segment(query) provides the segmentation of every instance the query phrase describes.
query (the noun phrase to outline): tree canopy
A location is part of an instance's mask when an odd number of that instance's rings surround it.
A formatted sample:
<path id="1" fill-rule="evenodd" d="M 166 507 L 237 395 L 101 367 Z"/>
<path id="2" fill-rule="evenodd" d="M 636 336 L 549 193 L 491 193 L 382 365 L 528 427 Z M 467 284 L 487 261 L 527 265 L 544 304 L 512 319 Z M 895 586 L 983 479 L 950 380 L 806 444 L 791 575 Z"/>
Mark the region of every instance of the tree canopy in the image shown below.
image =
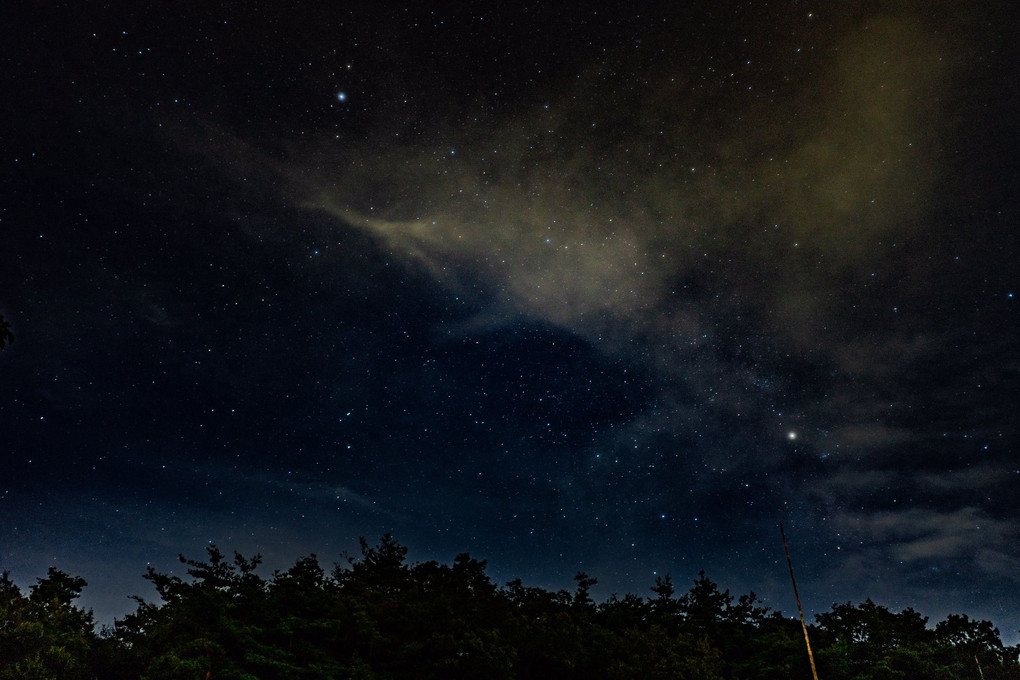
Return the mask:
<path id="1" fill-rule="evenodd" d="M 2 349 L 8 344 L 12 343 L 14 339 L 11 329 L 10 323 L 0 313 L 0 349 Z"/>
<path id="2" fill-rule="evenodd" d="M 186 578 L 149 570 L 144 577 L 154 586 L 159 602 L 135 598 L 138 609 L 97 634 L 92 615 L 74 604 L 86 581 L 52 568 L 24 595 L 5 572 L 0 580 L 0 679 L 171 679 L 298 680 L 435 678 L 554 679 L 678 678 L 682 680 L 810 678 L 799 622 L 764 607 L 753 593 L 735 597 L 701 573 L 681 595 L 669 576 L 656 579 L 648 599 L 631 594 L 596 603 L 590 593 L 597 579 L 579 571 L 573 593 L 526 586 L 518 579 L 497 587 L 486 573 L 486 562 L 461 553 L 448 565 L 435 562 L 407 563 L 407 549 L 387 534 L 374 547 L 362 538 L 360 555 L 347 557 L 327 571 L 313 554 L 299 559 L 288 570 L 259 575 L 260 557 L 228 556 L 212 544 L 201 561 L 180 556 Z M 1020 679 L 1019 647 L 1005 647 L 992 623 L 954 614 L 933 626 L 913 608 L 895 612 L 871 601 L 836 604 L 811 627 L 820 677 L 829 680 L 941 678 Z"/>

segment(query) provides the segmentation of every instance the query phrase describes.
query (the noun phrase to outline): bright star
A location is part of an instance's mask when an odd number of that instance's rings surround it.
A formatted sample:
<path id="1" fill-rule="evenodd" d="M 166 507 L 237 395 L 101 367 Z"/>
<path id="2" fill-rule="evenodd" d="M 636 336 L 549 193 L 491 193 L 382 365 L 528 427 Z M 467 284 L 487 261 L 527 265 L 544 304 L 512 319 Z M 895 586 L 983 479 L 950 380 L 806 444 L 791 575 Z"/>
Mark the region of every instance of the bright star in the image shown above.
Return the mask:
<path id="1" fill-rule="evenodd" d="M 337 93 L 336 97 L 338 101 L 342 102 L 346 101 L 347 97 L 346 93 L 344 92 L 340 92 L 338 93 Z"/>

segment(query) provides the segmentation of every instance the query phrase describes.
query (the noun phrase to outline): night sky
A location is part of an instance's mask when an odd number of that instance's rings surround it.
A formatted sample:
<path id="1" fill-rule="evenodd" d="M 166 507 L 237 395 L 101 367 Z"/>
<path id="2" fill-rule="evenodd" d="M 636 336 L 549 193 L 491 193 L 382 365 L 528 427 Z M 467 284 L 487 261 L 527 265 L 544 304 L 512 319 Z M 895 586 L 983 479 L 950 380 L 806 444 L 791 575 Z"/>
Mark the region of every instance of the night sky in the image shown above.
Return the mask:
<path id="1" fill-rule="evenodd" d="M 165 3 L 5 3 L 0 14 L 0 309 L 16 340 L 0 353 L 0 565 L 25 587 L 52 565 L 90 581 L 82 600 L 104 624 L 135 608 L 128 595 L 156 596 L 141 576 L 147 565 L 180 573 L 177 554 L 200 558 L 207 543 L 264 557 L 270 571 L 314 551 L 326 565 L 391 530 L 413 559 L 449 562 L 459 551 L 487 561 L 494 580 L 570 589 L 579 569 L 599 579 L 595 595 L 649 594 L 656 575 L 670 574 L 683 592 L 700 570 L 736 594 L 753 590 L 786 615 L 797 613 L 777 524 L 784 521 L 807 614 L 866 597 L 896 610 L 911 606 L 937 621 L 951 611 L 992 620 L 1014 642 L 1020 625 L 1020 274 L 1015 13 L 1008 2 L 522 2 L 507 3 Z"/>

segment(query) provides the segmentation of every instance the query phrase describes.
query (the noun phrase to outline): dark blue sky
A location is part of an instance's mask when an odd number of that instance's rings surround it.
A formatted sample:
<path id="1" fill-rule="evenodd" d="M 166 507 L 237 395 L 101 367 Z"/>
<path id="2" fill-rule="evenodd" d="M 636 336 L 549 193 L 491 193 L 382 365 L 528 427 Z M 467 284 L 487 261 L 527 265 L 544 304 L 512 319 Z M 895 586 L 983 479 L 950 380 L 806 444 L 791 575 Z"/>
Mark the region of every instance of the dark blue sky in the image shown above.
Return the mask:
<path id="1" fill-rule="evenodd" d="M 953 611 L 993 620 L 1012 641 L 1018 630 L 1018 378 L 1016 93 L 1009 85 L 1014 15 L 1003 3 L 861 3 L 850 11 L 792 2 L 778 6 L 722 3 L 680 13 L 669 2 L 626 7 L 527 3 L 390 10 L 377 4 L 254 5 L 243 12 L 190 4 L 6 12 L 0 191 L 0 308 L 17 340 L 0 354 L 0 566 L 25 585 L 54 565 L 89 580 L 84 599 L 105 622 L 133 607 L 128 595 L 152 596 L 141 576 L 147 564 L 173 570 L 178 552 L 198 556 L 209 540 L 283 567 L 311 551 L 328 561 L 390 530 L 415 558 L 449 560 L 462 550 L 488 560 L 495 578 L 559 588 L 581 569 L 598 578 L 597 593 L 647 593 L 657 574 L 685 583 L 701 570 L 733 592 L 757 591 L 774 608 L 794 613 L 777 523 L 785 522 L 808 610 L 869 597 L 895 609 L 911 606 L 936 620 Z"/>

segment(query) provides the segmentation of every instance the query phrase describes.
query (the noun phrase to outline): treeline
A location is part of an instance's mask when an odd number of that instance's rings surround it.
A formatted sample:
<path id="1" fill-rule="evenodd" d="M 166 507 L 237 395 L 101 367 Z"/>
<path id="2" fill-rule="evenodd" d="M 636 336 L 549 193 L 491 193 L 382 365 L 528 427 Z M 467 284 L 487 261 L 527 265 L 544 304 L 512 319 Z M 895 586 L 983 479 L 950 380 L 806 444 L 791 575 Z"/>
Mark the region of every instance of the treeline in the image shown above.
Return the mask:
<path id="1" fill-rule="evenodd" d="M 92 614 L 73 604 L 87 583 L 53 568 L 24 595 L 5 573 L 0 581 L 0 678 L 5 680 L 168 679 L 451 679 L 766 679 L 811 677 L 800 623 L 764 608 L 753 593 L 734 598 L 701 573 L 688 591 L 679 595 L 669 577 L 657 579 L 649 599 L 629 594 L 596 604 L 589 593 L 596 580 L 578 572 L 574 591 L 552 592 L 513 581 L 500 588 L 487 577 L 486 563 L 461 553 L 450 566 L 435 562 L 407 563 L 406 549 L 387 535 L 374 547 L 362 540 L 361 556 L 350 557 L 327 573 L 313 554 L 267 580 L 256 573 L 260 558 L 228 557 L 211 545 L 204 561 L 185 559 L 187 579 L 150 570 L 146 576 L 162 599 L 159 605 L 136 598 L 137 610 L 97 634 Z M 930 629 L 925 618 L 911 608 L 897 614 L 868 600 L 862 604 L 840 604 L 817 616 L 810 633 L 821 680 L 910 679 L 1019 679 L 1019 647 L 1005 647 L 991 623 L 953 614 Z"/>

